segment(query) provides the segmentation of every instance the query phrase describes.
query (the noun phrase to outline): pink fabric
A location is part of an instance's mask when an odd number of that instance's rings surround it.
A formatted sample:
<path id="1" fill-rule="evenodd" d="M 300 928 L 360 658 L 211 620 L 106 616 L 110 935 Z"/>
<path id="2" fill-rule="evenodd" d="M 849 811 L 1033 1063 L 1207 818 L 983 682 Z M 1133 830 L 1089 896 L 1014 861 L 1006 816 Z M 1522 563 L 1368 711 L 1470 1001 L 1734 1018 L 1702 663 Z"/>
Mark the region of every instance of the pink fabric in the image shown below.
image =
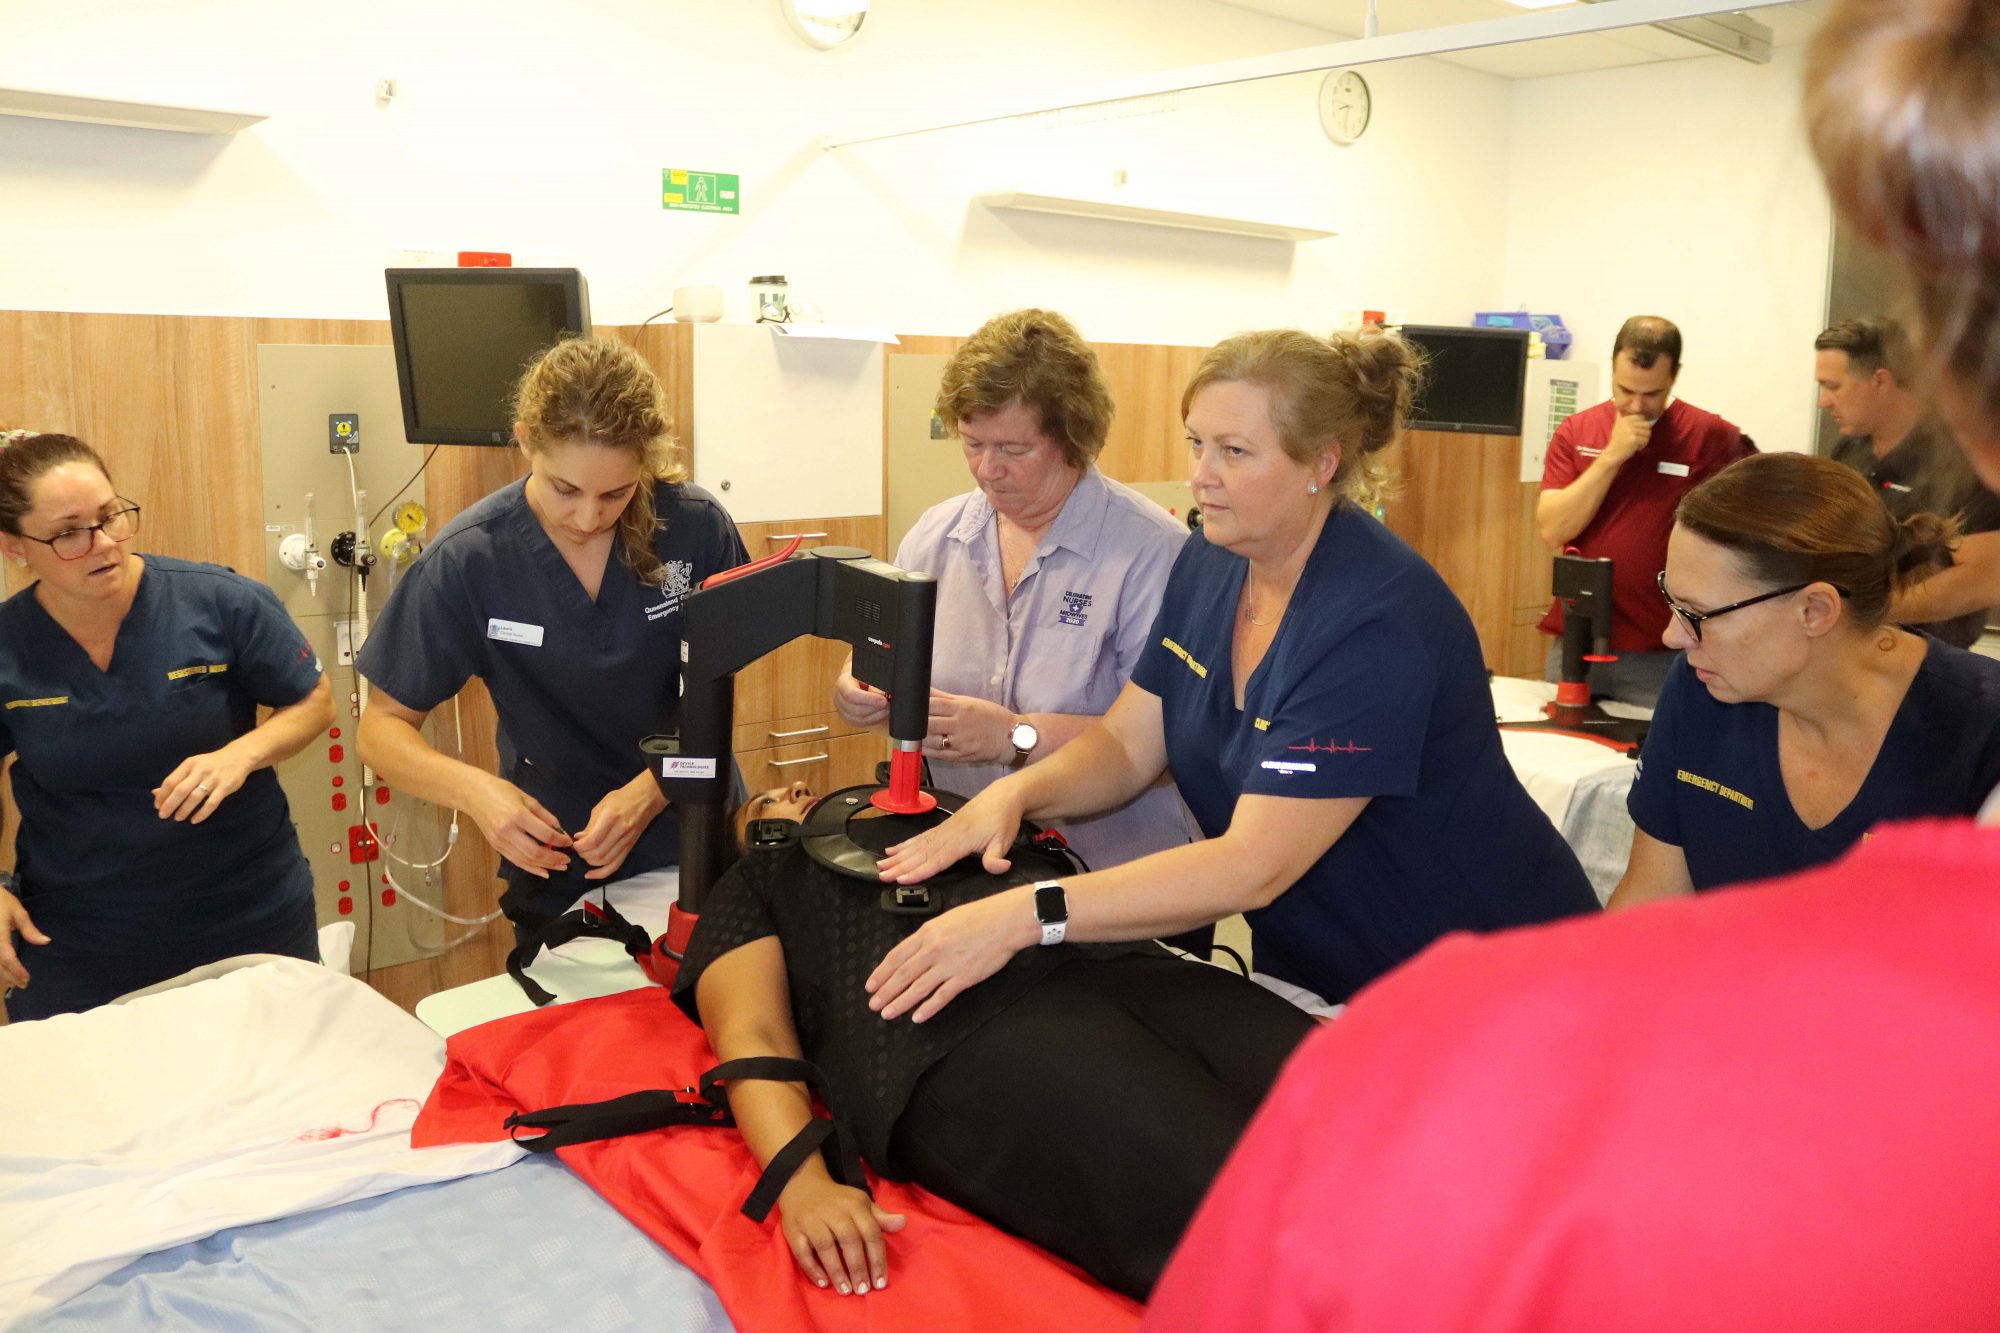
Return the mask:
<path id="1" fill-rule="evenodd" d="M 2000 1329 L 2000 833 L 1958 820 L 1889 826 L 1832 866 L 1762 885 L 1481 940 L 1455 936 L 1374 986 L 1297 1054 L 1201 1210 L 1155 1294 L 1148 1330 L 1308 1330 L 1839 1330 Z"/>

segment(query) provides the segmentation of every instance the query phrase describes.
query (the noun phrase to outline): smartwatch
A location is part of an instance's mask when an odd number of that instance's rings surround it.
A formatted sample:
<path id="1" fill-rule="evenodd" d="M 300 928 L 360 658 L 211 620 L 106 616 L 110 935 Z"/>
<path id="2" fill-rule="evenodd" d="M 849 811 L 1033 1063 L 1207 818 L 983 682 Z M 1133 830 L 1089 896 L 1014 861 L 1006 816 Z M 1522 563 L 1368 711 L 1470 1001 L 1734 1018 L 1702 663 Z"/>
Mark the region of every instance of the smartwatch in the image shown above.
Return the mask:
<path id="1" fill-rule="evenodd" d="M 1017 718 L 1009 734 L 1009 738 L 1016 752 L 1009 766 L 1018 769 L 1025 765 L 1031 752 L 1039 742 L 1038 729 L 1025 718 Z"/>
<path id="2" fill-rule="evenodd" d="M 1046 946 L 1063 943 L 1069 915 L 1066 894 L 1060 882 L 1056 880 L 1046 880 L 1034 884 L 1034 910 L 1042 932 L 1041 945 Z"/>

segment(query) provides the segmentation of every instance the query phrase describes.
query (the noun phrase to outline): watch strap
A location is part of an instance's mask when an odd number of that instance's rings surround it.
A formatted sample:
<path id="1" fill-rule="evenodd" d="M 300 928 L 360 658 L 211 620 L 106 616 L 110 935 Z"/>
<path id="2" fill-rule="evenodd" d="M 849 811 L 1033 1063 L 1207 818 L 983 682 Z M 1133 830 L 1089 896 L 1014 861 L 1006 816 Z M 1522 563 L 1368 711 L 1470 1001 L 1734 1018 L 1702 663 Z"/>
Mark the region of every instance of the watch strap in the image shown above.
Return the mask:
<path id="1" fill-rule="evenodd" d="M 1066 894 L 1059 880 L 1047 880 L 1035 883 L 1033 899 L 1035 913 L 1041 929 L 1041 946 L 1049 946 L 1062 943 L 1066 935 L 1068 914 Z"/>

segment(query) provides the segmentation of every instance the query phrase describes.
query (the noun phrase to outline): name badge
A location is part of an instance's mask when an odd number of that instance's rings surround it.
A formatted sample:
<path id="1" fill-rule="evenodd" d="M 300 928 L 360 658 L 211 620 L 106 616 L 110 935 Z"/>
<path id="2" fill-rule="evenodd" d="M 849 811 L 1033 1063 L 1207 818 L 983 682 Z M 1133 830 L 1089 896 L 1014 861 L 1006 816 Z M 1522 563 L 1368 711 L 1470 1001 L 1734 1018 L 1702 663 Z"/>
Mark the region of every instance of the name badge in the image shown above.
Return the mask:
<path id="1" fill-rule="evenodd" d="M 1662 461 L 1657 464 L 1657 471 L 1662 474 L 1681 477 L 1686 477 L 1690 475 L 1690 466 L 1684 463 Z"/>
<path id="2" fill-rule="evenodd" d="M 545 630 L 542 626 L 494 618 L 488 621 L 487 634 L 490 639 L 540 647 L 543 643 Z"/>

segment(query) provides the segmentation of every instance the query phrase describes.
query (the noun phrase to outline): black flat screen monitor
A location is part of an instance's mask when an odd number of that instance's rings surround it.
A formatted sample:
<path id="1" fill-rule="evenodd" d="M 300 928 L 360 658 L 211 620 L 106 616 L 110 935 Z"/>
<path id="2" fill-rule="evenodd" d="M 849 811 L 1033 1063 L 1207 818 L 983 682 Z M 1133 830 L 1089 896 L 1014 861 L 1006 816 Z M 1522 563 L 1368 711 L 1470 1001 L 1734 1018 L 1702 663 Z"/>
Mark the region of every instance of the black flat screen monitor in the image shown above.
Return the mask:
<path id="1" fill-rule="evenodd" d="M 512 396 L 519 378 L 536 357 L 563 337 L 591 332 L 587 287 L 579 270 L 559 268 L 420 268 L 385 270 L 391 328 L 407 440 L 420 444 L 509 445 L 512 441 Z"/>
<path id="2" fill-rule="evenodd" d="M 1424 430 L 1518 436 L 1522 428 L 1529 331 L 1447 326 L 1404 325 L 1401 330 L 1404 340 L 1424 353 L 1427 363 L 1425 383 L 1411 414 L 1411 426 Z"/>

